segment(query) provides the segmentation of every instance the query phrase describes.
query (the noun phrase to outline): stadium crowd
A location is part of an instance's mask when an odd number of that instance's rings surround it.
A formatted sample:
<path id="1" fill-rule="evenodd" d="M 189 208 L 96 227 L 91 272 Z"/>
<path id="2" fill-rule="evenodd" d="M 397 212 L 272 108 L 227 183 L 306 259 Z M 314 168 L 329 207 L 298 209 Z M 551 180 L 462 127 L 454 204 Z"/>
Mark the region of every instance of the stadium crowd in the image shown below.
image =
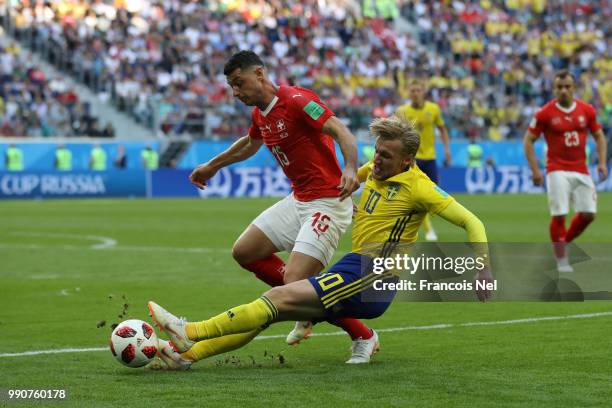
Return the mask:
<path id="1" fill-rule="evenodd" d="M 88 105 L 80 102 L 78 96 L 70 89 L 62 78 L 46 78 L 45 73 L 31 60 L 31 54 L 22 51 L 16 43 L 1 42 L 0 47 L 0 136 L 21 136 L 46 137 L 58 135 L 69 136 L 84 135 L 114 137 L 114 131 L 111 123 L 103 129 L 101 128 L 96 117 L 92 116 Z"/>
<path id="2" fill-rule="evenodd" d="M 65 68 L 140 121 L 168 135 L 190 133 L 200 137 L 233 138 L 246 133 L 250 109 L 233 100 L 222 73 L 225 60 L 237 49 L 252 49 L 266 60 L 273 79 L 280 84 L 294 84 L 314 89 L 354 129 L 364 129 L 373 116 L 388 115 L 407 98 L 405 83 L 411 77 L 428 77 L 431 98 L 441 106 L 452 138 L 477 136 L 497 140 L 522 136 L 536 108 L 551 98 L 551 81 L 555 69 L 568 68 L 580 79 L 579 96 L 597 107 L 601 122 L 608 131 L 612 114 L 612 34 L 606 21 L 612 16 L 608 0 L 525 1 L 451 0 L 433 2 L 422 0 L 337 0 L 276 0 L 140 1 L 65 0 L 52 2 L 22 1 L 12 10 L 12 33 Z"/>

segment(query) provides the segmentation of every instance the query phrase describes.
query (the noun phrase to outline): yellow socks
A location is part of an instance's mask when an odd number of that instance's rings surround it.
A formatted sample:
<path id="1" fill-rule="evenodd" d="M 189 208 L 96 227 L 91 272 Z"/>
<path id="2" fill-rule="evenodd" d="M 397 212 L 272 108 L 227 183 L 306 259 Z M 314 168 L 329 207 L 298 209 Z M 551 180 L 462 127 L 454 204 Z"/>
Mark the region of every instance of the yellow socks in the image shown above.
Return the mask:
<path id="1" fill-rule="evenodd" d="M 225 336 L 231 334 L 250 332 L 272 322 L 278 316 L 278 310 L 271 301 L 263 296 L 251 303 L 235 307 L 210 319 L 195 323 L 187 323 L 186 328 L 186 333 L 190 340 L 205 340 Z"/>
<path id="2" fill-rule="evenodd" d="M 197 361 L 216 355 L 231 351 L 240 348 L 248 343 L 260 333 L 262 329 L 258 328 L 249 332 L 230 335 L 212 339 L 200 341 L 195 344 L 187 352 L 180 354 L 184 359 L 188 359 L 193 361 Z"/>

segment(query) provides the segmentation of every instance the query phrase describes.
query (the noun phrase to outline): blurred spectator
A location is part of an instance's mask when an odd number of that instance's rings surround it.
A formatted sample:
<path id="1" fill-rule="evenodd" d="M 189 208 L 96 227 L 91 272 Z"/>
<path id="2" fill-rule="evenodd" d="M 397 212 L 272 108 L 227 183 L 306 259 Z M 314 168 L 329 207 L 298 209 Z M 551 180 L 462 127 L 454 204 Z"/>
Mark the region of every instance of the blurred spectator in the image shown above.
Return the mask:
<path id="1" fill-rule="evenodd" d="M 127 167 L 127 157 L 125 151 L 125 147 L 122 145 L 118 145 L 117 148 L 117 152 L 115 156 L 113 161 L 115 168 L 119 169 L 123 169 Z"/>
<path id="2" fill-rule="evenodd" d="M 107 167 L 107 156 L 105 151 L 99 144 L 95 144 L 90 153 L 90 158 L 89 165 L 91 170 L 98 171 L 105 171 Z"/>
<path id="3" fill-rule="evenodd" d="M 72 152 L 66 148 L 64 144 L 59 144 L 56 149 L 55 156 L 54 166 L 56 170 L 63 171 L 72 171 Z"/>
<path id="4" fill-rule="evenodd" d="M 467 148 L 468 157 L 467 164 L 468 167 L 482 167 L 483 163 L 483 151 L 482 147 L 478 142 L 476 138 L 471 138 L 469 144 Z"/>
<path id="5" fill-rule="evenodd" d="M 84 135 L 84 129 L 71 127 L 72 120 L 82 124 L 87 118 L 80 116 L 84 110 L 75 94 L 68 90 L 61 78 L 46 79 L 44 73 L 33 64 L 28 53 L 23 53 L 18 45 L 13 42 L 4 47 L 0 46 L 0 136 L 21 136 L 38 137 L 61 136 Z"/>
<path id="6" fill-rule="evenodd" d="M 15 172 L 18 171 L 24 171 L 23 151 L 14 144 L 10 144 L 7 149 L 5 153 L 5 167 L 7 171 Z"/>
<path id="7" fill-rule="evenodd" d="M 102 131 L 101 135 L 102 137 L 113 138 L 115 137 L 115 129 L 112 123 L 113 122 L 108 122 L 106 126 Z"/>
<path id="8" fill-rule="evenodd" d="M 157 170 L 159 165 L 159 159 L 157 151 L 153 150 L 150 146 L 146 146 L 141 153 L 141 161 L 144 169 L 149 170 Z"/>

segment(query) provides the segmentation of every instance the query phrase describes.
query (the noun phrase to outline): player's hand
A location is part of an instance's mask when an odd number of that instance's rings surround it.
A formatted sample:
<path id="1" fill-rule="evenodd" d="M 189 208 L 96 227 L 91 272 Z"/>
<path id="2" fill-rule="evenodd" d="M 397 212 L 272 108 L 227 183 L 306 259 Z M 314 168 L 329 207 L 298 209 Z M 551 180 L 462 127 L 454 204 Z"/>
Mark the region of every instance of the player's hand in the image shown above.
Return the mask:
<path id="1" fill-rule="evenodd" d="M 444 153 L 445 158 L 443 163 L 445 167 L 450 167 L 452 162 L 450 150 L 446 150 Z"/>
<path id="2" fill-rule="evenodd" d="M 347 168 L 343 172 L 341 178 L 340 184 L 337 188 L 341 190 L 340 193 L 340 201 L 342 201 L 348 197 L 350 197 L 354 191 L 358 189 L 360 184 L 358 179 L 356 170 Z"/>
<path id="3" fill-rule="evenodd" d="M 602 181 L 607 179 L 608 177 L 608 169 L 606 164 L 599 164 L 597 167 L 598 172 L 599 176 L 599 181 Z"/>
<path id="4" fill-rule="evenodd" d="M 538 168 L 537 170 L 532 172 L 532 176 L 533 184 L 536 186 L 543 186 L 544 182 L 544 179 L 542 173 Z"/>
<path id="5" fill-rule="evenodd" d="M 198 188 L 203 190 L 206 186 L 207 181 L 211 178 L 217 173 L 217 169 L 213 168 L 213 167 L 206 163 L 200 165 L 193 170 L 189 177 L 190 182 Z"/>
<path id="6" fill-rule="evenodd" d="M 477 273 L 475 277 L 475 281 L 485 283 L 493 283 L 493 278 L 489 267 L 485 267 Z M 477 288 L 476 291 L 477 296 L 480 301 L 485 302 L 491 298 L 492 294 L 490 290 Z"/>

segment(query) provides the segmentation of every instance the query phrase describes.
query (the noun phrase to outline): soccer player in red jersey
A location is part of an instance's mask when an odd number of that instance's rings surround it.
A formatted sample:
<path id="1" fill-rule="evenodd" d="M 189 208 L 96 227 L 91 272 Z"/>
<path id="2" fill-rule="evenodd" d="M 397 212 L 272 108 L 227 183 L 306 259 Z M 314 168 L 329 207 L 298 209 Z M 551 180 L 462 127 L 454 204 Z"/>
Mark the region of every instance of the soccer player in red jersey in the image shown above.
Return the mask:
<path id="1" fill-rule="evenodd" d="M 602 129 L 596 118 L 596 110 L 586 102 L 573 98 L 574 78 L 566 69 L 556 73 L 553 86 L 555 98 L 542 107 L 535 115 L 524 137 L 524 149 L 531 169 L 534 184 L 538 186 L 543 185 L 543 176 L 539 168 L 533 145 L 536 139 L 543 133 L 548 147 L 546 164 L 548 200 L 552 219 L 550 225 L 550 237 L 554 244 L 558 272 L 573 272 L 565 250 L 565 245 L 579 236 L 594 219 L 596 211 L 596 189 L 588 170 L 586 152 L 587 138 L 589 131 L 596 140 L 598 159 L 598 172 L 601 181 L 608 177 L 606 140 Z M 565 225 L 565 218 L 569 211 L 570 203 L 573 203 L 575 214 L 567 231 Z"/>
<path id="2" fill-rule="evenodd" d="M 191 183 L 203 189 L 207 181 L 221 168 L 246 159 L 255 154 L 263 143 L 268 147 L 292 184 L 293 193 L 260 214 L 246 229 L 234 244 L 232 252 L 234 259 L 244 268 L 254 273 L 258 278 L 272 286 L 277 286 L 318 275 L 331 260 L 340 238 L 351 222 L 353 206 L 351 195 L 359 186 L 357 175 L 357 148 L 354 136 L 313 91 L 298 87 L 276 85 L 268 79 L 264 63 L 253 51 L 242 51 L 233 55 L 224 67 L 224 73 L 235 97 L 248 106 L 254 106 L 249 134 L 241 138 L 225 151 L 195 169 L 190 176 Z M 338 319 L 330 322 L 343 328 L 353 339 L 353 355 L 348 362 L 355 363 L 368 362 L 373 348 L 378 347 L 376 334 L 356 319 Z M 288 344 L 296 344 L 310 335 L 311 322 L 298 322 L 287 338 Z M 346 163 L 342 172 L 335 154 L 334 140 L 338 143 Z M 275 253 L 286 250 L 290 255 L 286 265 Z"/>

